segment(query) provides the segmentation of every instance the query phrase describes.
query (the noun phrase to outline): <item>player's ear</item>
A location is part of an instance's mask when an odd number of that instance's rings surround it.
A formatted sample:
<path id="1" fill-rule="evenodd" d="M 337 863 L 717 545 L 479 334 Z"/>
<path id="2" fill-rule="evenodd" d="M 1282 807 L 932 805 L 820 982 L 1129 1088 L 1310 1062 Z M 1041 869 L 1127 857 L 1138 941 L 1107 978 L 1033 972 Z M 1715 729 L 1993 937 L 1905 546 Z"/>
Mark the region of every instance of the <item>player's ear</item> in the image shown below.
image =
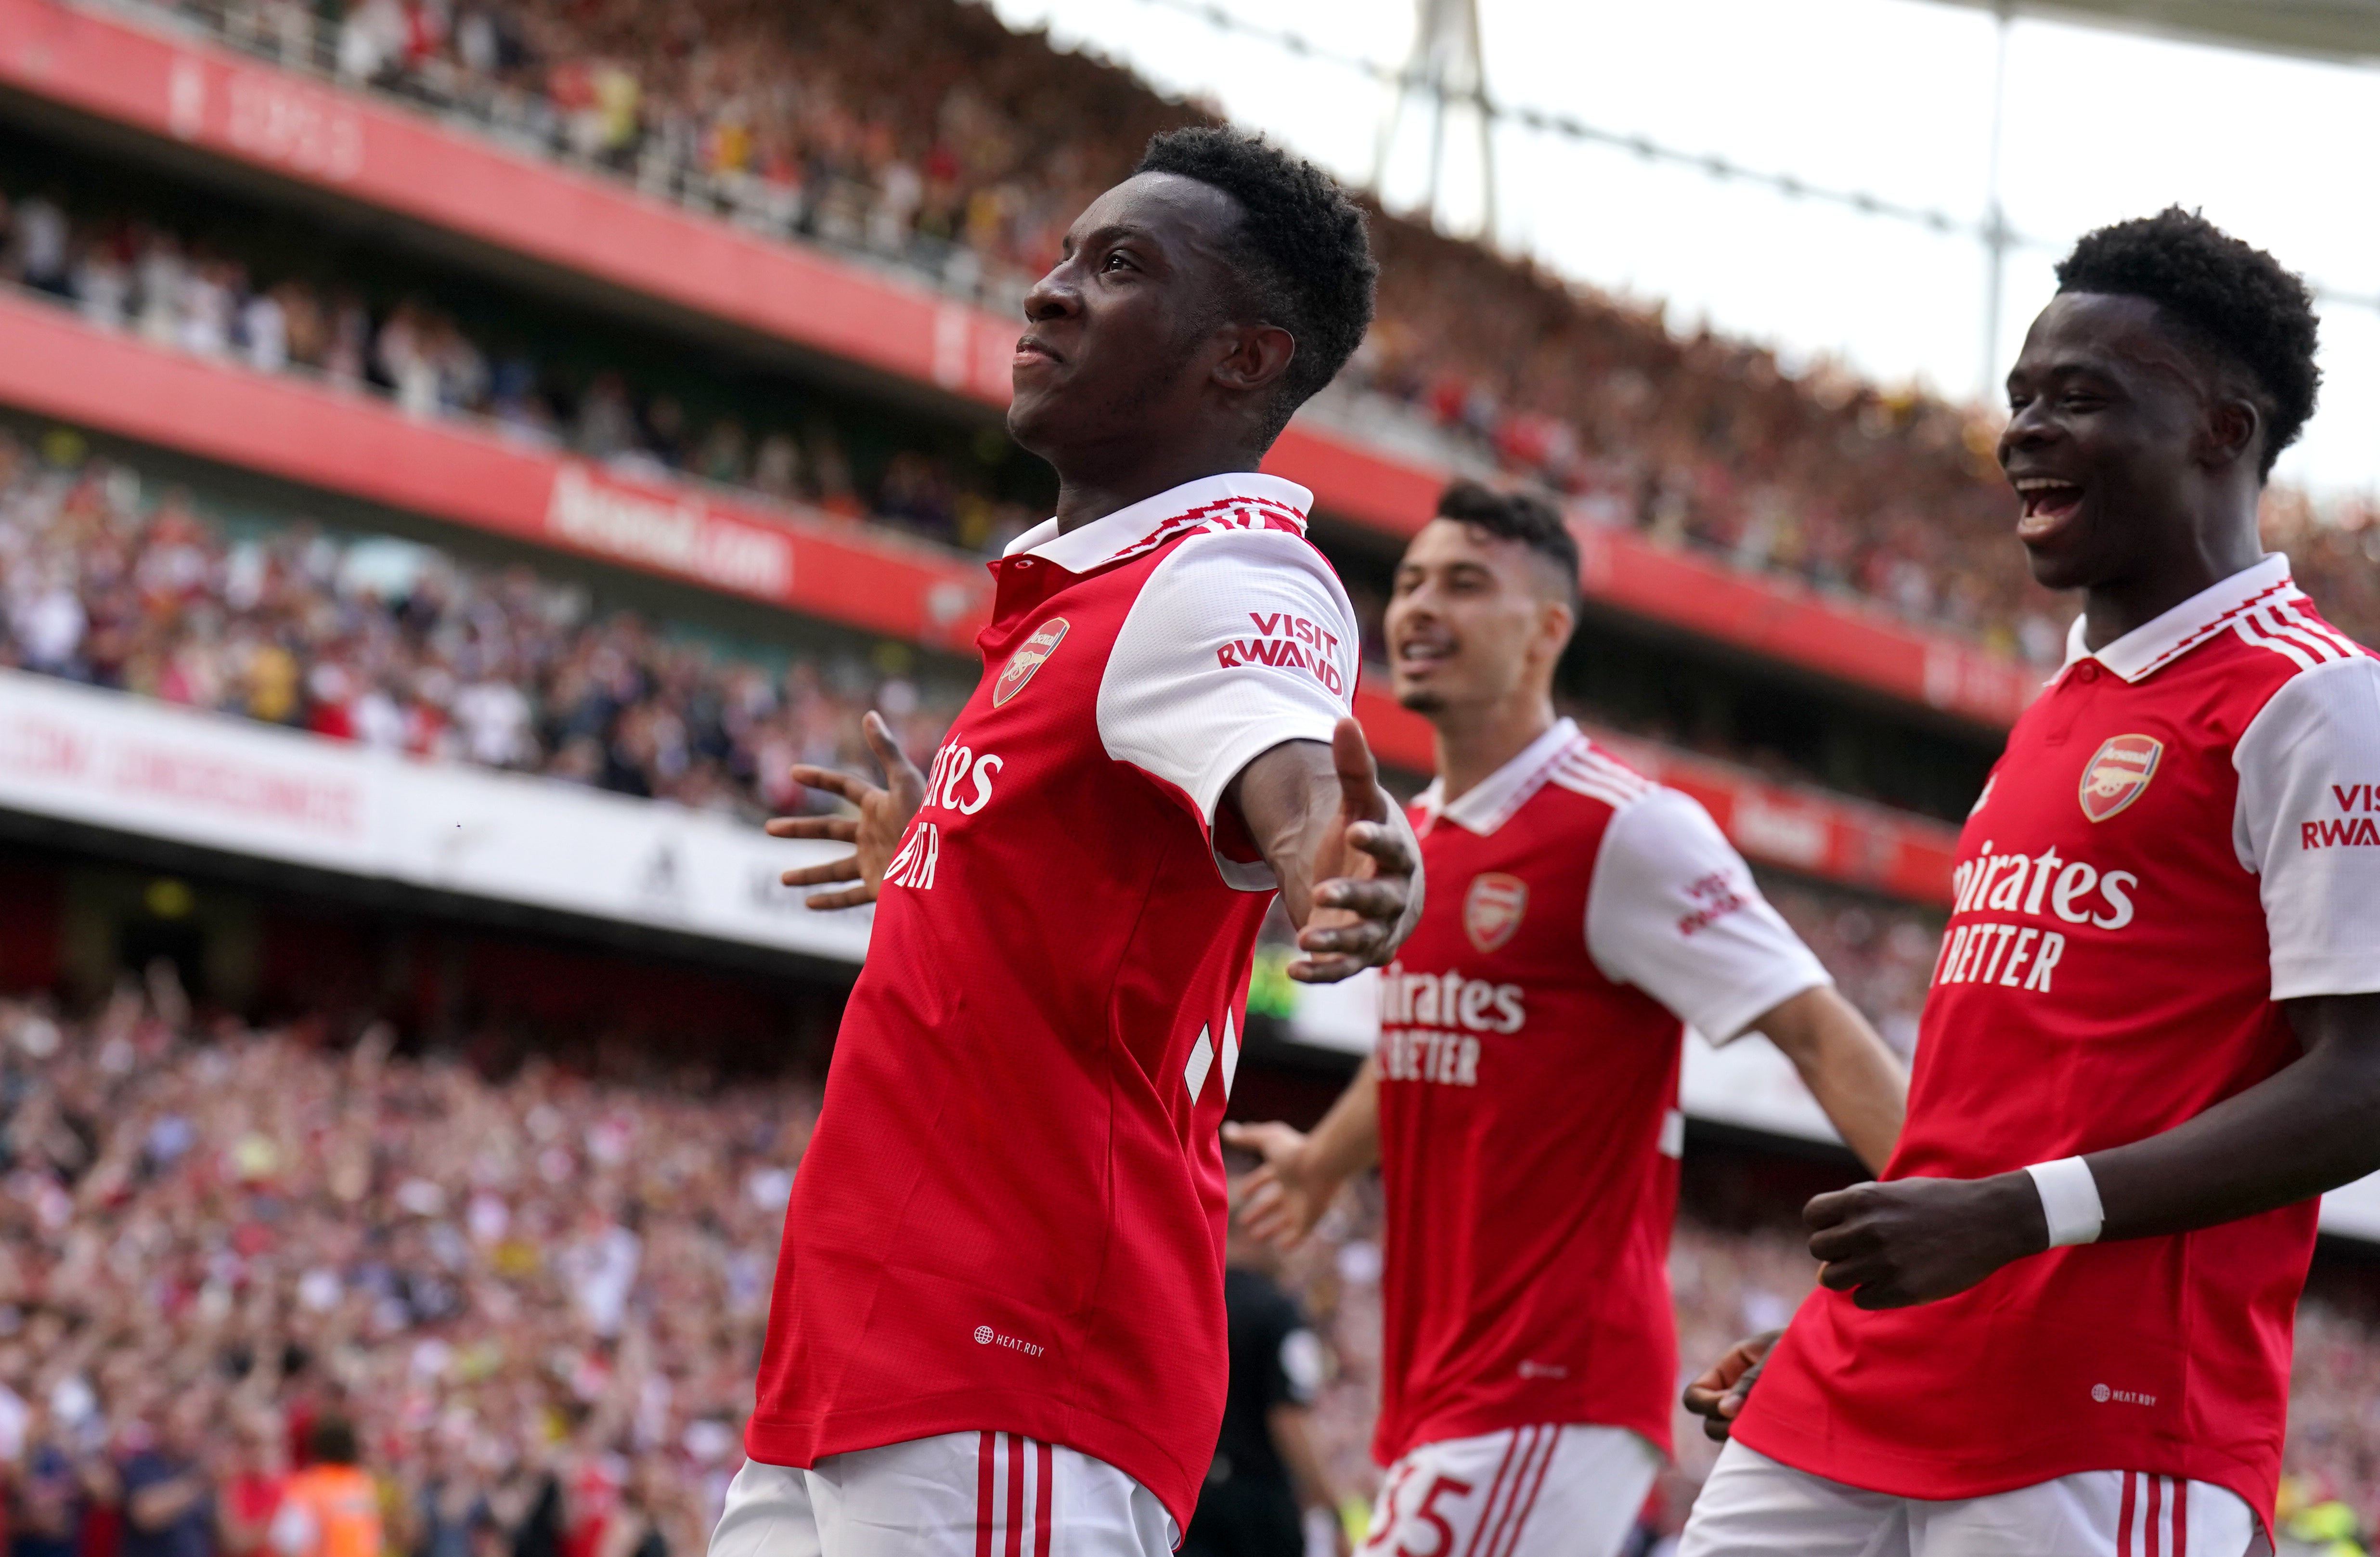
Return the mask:
<path id="1" fill-rule="evenodd" d="M 1215 381 L 1237 392 L 1260 392 L 1274 384 L 1285 372 L 1296 350 L 1294 337 L 1284 328 L 1264 323 L 1233 323 L 1224 327 L 1225 351 L 1214 370 Z"/>
<path id="2" fill-rule="evenodd" d="M 2209 403 L 2203 435 L 2208 465 L 2220 467 L 2252 456 L 2262 425 L 2262 415 L 2252 400 L 2239 395 L 2219 395 Z"/>
<path id="3" fill-rule="evenodd" d="M 1576 613 L 1565 600 L 1548 599 L 1541 604 L 1539 635 L 1547 644 L 1550 657 L 1558 658 L 1573 634 L 1576 624 Z"/>

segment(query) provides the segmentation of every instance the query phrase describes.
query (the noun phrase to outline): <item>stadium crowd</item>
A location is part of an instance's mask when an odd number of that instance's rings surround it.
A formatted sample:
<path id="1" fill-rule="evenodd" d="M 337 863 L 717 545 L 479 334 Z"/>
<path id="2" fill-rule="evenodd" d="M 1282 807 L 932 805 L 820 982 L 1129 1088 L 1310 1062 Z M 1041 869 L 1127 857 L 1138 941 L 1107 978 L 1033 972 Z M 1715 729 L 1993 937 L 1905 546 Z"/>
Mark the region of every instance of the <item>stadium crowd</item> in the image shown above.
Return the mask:
<path id="1" fill-rule="evenodd" d="M 536 1063 L 497 1086 L 455 1064 L 390 1061 L 385 1026 L 341 1053 L 322 1047 L 316 1028 L 253 1033 L 226 1016 L 200 1027 L 164 962 L 81 1021 L 64 1019 L 43 1000 L 0 1002 L 0 1459 L 8 1465 L 7 1533 L 13 1557 L 237 1557 L 261 1551 L 283 1480 L 320 1420 L 350 1419 L 368 1466 L 381 1476 L 389 1551 L 424 1557 L 662 1557 L 699 1552 L 739 1451 L 783 1207 L 818 1100 L 796 1086 L 747 1086 L 699 1098 L 589 1081 Z M 169 1511 L 139 1506 L 139 1490 L 171 1478 L 195 1490 Z"/>
<path id="2" fill-rule="evenodd" d="M 953 0 L 897 0 L 867 10 L 712 0 L 661 9 L 531 0 L 358 0 L 332 14 L 300 0 L 159 0 L 248 48 L 473 116 L 510 141 L 575 160 L 752 226 L 901 263 L 1007 310 L 1055 249 L 1057 235 L 1089 196 L 1127 172 L 1148 135 L 1205 113 L 1164 101 L 1124 70 L 1005 30 L 989 10 Z M 1796 376 L 1764 348 L 1666 326 L 1660 310 L 1621 302 L 1399 217 L 1374 221 L 1383 275 L 1378 322 L 1346 375 L 1340 413 L 1563 493 L 1586 521 L 1628 527 L 1977 636 L 2003 651 L 2054 664 L 2065 612 L 2029 580 L 2010 535 L 2010 503 L 1992 459 L 1997 418 L 1911 391 L 1886 391 L 1826 364 Z M 2380 639 L 2380 614 L 2365 610 L 2380 513 L 2353 503 L 2313 518 L 2301 503 L 2284 520 L 2308 589 L 2350 632 Z"/>
<path id="3" fill-rule="evenodd" d="M 0 998 L 0 1459 L 11 1557 L 243 1557 L 264 1552 L 274 1505 L 316 1423 L 351 1420 L 380 1495 L 390 1557 L 687 1557 L 700 1550 L 739 1454 L 783 1205 L 820 1101 L 812 1085 L 774 1079 L 696 1089 L 660 1076 L 573 1069 L 537 1056 L 499 1078 L 449 1057 L 396 1054 L 385 1023 L 343 1046 L 319 1017 L 261 1031 L 222 1013 L 196 1013 L 164 962 L 79 1017 L 39 991 Z M 2380 1510 L 2380 1332 L 2365 1318 L 2310 1298 L 2301 1312 L 2285 1513 L 2349 1535 Z M 1378 1482 L 1366 1448 L 1377 1393 L 1379 1254 L 1376 1180 L 1345 1197 L 1285 1271 L 1324 1338 L 1328 1366 L 1316 1431 L 1337 1484 L 1366 1494 Z M 1788 1316 L 1815 1271 L 1786 1228 L 1727 1231 L 1683 1221 L 1670 1261 L 1684 1359 L 1705 1358 Z M 1713 1453 L 1683 1416 L 1649 1534 L 1675 1528 Z M 164 1515 L 134 1495 L 170 1480 L 188 1492 Z"/>
<path id="4" fill-rule="evenodd" d="M 417 291 L 376 298 L 352 287 L 324 286 L 297 267 L 300 257 L 225 251 L 219 243 L 105 206 L 86 208 L 63 189 L 0 189 L 0 278 L 70 302 L 88 322 L 174 349 L 387 396 L 407 416 L 479 418 L 513 440 L 567 451 L 645 475 L 674 472 L 803 505 L 841 519 L 869 519 L 968 551 L 994 552 L 1036 518 L 958 465 L 918 447 L 901 448 L 863 470 L 833 420 L 813 412 L 795 425 L 753 426 L 733 413 L 698 423 L 677 396 L 635 383 L 616 369 L 573 375 L 525 351 L 494 349 Z"/>
<path id="5" fill-rule="evenodd" d="M 303 524 L 236 539 L 177 488 L 151 494 L 131 469 L 63 450 L 51 460 L 0 434 L 0 663 L 424 756 L 537 772 L 611 790 L 758 817 L 801 807 L 807 796 L 784 775 L 793 762 L 865 765 L 856 720 L 869 707 L 882 712 L 911 752 L 930 753 L 969 687 L 907 666 L 907 651 L 884 644 L 875 663 L 848 651 L 791 655 L 771 670 L 746 646 L 730 654 L 662 632 L 630 612 L 596 613 L 585 590 L 546 581 L 525 568 L 480 569 L 427 548 L 382 538 L 335 540 Z"/>

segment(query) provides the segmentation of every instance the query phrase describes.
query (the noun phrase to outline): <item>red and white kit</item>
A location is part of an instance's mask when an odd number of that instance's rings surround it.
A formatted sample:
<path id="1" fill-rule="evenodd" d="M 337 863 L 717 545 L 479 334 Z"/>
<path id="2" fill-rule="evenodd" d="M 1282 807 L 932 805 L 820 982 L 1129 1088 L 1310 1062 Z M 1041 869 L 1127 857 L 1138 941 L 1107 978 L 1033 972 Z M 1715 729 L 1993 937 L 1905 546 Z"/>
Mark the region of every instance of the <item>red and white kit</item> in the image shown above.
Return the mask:
<path id="1" fill-rule="evenodd" d="M 1957 902 L 1923 1018 L 1907 1123 L 1887 1176 L 1981 1177 L 2132 1142 L 2170 1129 L 2274 1074 L 2301 1053 L 2278 1001 L 2380 991 L 2380 662 L 2324 624 L 2275 554 L 2089 655 L 2076 628 L 2065 669 L 2018 723 L 1961 835 Z M 2211 1484 L 2269 1514 L 2281 1457 L 2295 1305 L 2306 1272 L 2319 1208 L 2309 1202 L 2190 1234 L 2061 1247 L 2009 1265 L 1966 1294 L 1913 1308 L 1863 1312 L 1844 1294 L 1814 1293 L 1771 1356 L 1733 1436 L 1758 1454 L 1828 1480 L 1912 1500 L 1970 1500 L 2091 1471 Z M 1688 1534 L 1690 1554 L 1754 1550 Z M 2110 1522 L 2101 1550 L 2124 1552 L 2124 1529 Z"/>
<path id="2" fill-rule="evenodd" d="M 747 1452 L 757 1462 L 788 1467 L 941 1434 L 1008 1433 L 1075 1451 L 1131 1477 L 1185 1527 L 1220 1425 L 1228 1364 L 1220 1279 L 1226 1197 L 1217 1132 L 1234 1073 L 1254 942 L 1276 884 L 1221 795 L 1250 760 L 1289 739 L 1330 740 L 1357 675 L 1358 632 L 1344 590 L 1305 537 L 1305 491 L 1258 474 L 1205 478 L 1062 535 L 1045 522 L 997 561 L 993 620 L 979 638 L 987 672 L 931 765 L 927 796 L 885 877 L 866 964 L 848 1001 L 816 1132 L 791 1200 Z"/>
<path id="3" fill-rule="evenodd" d="M 1683 1126 L 1676 1098 L 1684 1023 L 1723 1044 L 1784 999 L 1829 980 L 1824 969 L 1761 896 L 1743 862 L 1695 801 L 1647 781 L 1594 746 L 1566 719 L 1487 780 L 1444 806 L 1434 785 L 1413 809 L 1430 891 L 1420 925 L 1384 975 L 1377 1064 L 1387 1219 L 1381 1410 L 1374 1451 L 1391 1468 L 1381 1499 L 1382 1547 L 1431 1554 L 1439 1521 L 1462 1535 L 1463 1553 L 1592 1552 L 1601 1510 L 1611 1517 L 1607 1550 L 1623 1537 L 1667 1447 L 1678 1363 L 1666 1264 Z"/>
<path id="4" fill-rule="evenodd" d="M 1174 1521 L 1153 1493 L 1119 1469 L 1075 1451 L 1011 1433 L 981 1431 L 944 1434 L 820 1458 L 811 1468 L 795 1468 L 747 1460 L 730 1486 L 709 1557 L 1163 1557 L 1177 1538 Z"/>

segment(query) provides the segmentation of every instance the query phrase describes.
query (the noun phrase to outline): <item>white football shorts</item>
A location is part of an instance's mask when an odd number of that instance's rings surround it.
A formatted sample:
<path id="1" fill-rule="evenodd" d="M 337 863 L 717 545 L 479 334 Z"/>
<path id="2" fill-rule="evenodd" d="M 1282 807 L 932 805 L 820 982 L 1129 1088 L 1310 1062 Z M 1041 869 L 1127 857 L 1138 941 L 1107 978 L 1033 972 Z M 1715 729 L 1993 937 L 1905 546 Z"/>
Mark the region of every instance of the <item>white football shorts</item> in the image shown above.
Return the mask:
<path id="1" fill-rule="evenodd" d="M 1155 1495 L 1120 1470 L 1075 1451 L 1008 1433 L 973 1431 L 947 1434 L 821 1457 L 808 1470 L 747 1461 L 730 1485 L 708 1557 L 1168 1557 L 1179 1537 L 1175 1525 Z"/>
<path id="2" fill-rule="evenodd" d="M 2236 1557 L 2264 1548 L 2261 1526 L 2242 1498 L 2220 1486 L 2138 1472 L 2082 1472 L 1998 1494 L 1949 1502 L 1907 1499 L 1833 1482 L 1779 1463 L 1731 1441 L 1723 1449 L 1693 1509 L 1680 1546 L 1680 1557 L 1751 1557 L 1790 1552 L 1792 1557 Z"/>
<path id="3" fill-rule="evenodd" d="M 1419 1445 L 1389 1467 L 1361 1557 L 1613 1557 L 1632 1531 L 1662 1461 L 1659 1453 L 1640 1435 L 1623 1429 L 1572 1424 L 1527 1427 Z"/>

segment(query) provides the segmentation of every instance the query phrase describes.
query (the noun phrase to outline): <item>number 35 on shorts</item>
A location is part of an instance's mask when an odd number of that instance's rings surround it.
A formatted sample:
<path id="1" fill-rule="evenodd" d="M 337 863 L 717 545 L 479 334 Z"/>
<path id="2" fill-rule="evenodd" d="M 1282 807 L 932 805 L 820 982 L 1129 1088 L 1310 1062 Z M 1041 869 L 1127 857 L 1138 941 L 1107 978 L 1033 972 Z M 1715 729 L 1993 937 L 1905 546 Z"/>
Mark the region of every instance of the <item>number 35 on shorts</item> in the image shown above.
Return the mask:
<path id="1" fill-rule="evenodd" d="M 1612 1557 L 1629 1536 L 1660 1463 L 1658 1453 L 1640 1435 L 1617 1428 L 1542 1424 L 1417 1446 L 1390 1467 L 1361 1557 Z"/>

